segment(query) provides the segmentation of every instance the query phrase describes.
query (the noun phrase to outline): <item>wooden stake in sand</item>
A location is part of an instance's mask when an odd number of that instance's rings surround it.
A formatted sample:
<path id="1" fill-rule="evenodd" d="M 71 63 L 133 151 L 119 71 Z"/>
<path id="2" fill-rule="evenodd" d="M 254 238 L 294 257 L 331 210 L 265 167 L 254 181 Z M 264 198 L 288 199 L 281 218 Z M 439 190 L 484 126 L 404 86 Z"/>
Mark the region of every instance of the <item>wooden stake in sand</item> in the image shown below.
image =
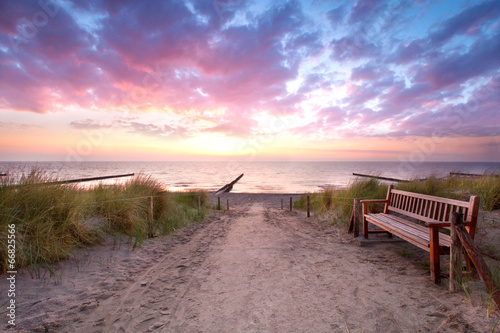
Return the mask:
<path id="1" fill-rule="evenodd" d="M 241 174 L 241 175 L 228 184 L 227 184 L 217 191 L 215 194 L 217 194 L 225 192 L 229 192 L 232 190 L 234 185 L 242 178 L 244 174 Z"/>
<path id="2" fill-rule="evenodd" d="M 290 197 L 290 211 L 292 211 L 292 197 Z"/>
<path id="3" fill-rule="evenodd" d="M 354 210 L 353 221 L 354 225 L 353 226 L 353 233 L 355 238 L 358 237 L 359 237 L 359 233 L 360 215 L 360 199 L 356 198 L 354 201 L 353 212 Z"/>
<path id="4" fill-rule="evenodd" d="M 149 196 L 148 199 L 147 209 L 148 221 L 148 237 L 150 238 L 154 237 L 154 229 L 153 210 L 153 197 Z"/>
<path id="5" fill-rule="evenodd" d="M 307 217 L 310 217 L 310 197 L 308 194 L 307 199 Z"/>
<path id="6" fill-rule="evenodd" d="M 348 233 L 352 233 L 353 231 L 355 238 L 359 236 L 359 222 L 360 216 L 359 218 L 360 212 L 360 199 L 354 199 L 353 208 L 350 220 L 350 224 L 348 229 Z"/>
<path id="7" fill-rule="evenodd" d="M 456 229 L 456 225 L 463 223 L 463 213 L 454 212 L 452 216 L 451 223 L 451 236 L 450 259 L 450 267 L 449 292 L 455 292 L 462 282 L 462 276 L 463 254 L 463 247 L 458 236 Z"/>
<path id="8" fill-rule="evenodd" d="M 497 286 L 487 265 L 474 242 L 465 228 L 461 218 L 457 218 L 455 221 L 456 223 L 455 228 L 456 232 L 470 259 L 476 268 L 493 300 L 497 305 L 500 310 L 500 286 Z"/>

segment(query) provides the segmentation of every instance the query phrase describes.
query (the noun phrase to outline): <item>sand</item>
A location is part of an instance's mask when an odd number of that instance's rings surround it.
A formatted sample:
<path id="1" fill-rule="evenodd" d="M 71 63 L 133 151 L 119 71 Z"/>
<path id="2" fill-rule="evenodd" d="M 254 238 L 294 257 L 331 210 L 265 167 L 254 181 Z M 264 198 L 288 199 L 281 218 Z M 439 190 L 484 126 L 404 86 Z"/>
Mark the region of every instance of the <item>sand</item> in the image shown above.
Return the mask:
<path id="1" fill-rule="evenodd" d="M 6 318 L 0 328 L 18 332 L 333 332 L 489 332 L 500 316 L 496 309 L 488 319 L 485 301 L 470 299 L 459 293 L 451 294 L 447 291 L 447 278 L 438 286 L 431 282 L 428 269 L 423 264 L 427 258 L 427 253 L 404 242 L 371 242 L 362 246 L 342 228 L 328 225 L 323 219 L 315 216 L 307 218 L 305 212 L 288 210 L 288 195 L 253 195 L 228 193 L 221 197 L 223 205 L 230 199 L 230 211 L 212 212 L 205 222 L 179 230 L 173 234 L 144 241 L 141 247 L 134 249 L 126 238 L 111 238 L 101 245 L 76 251 L 74 257 L 51 267 L 51 272 L 43 269 L 25 269 L 17 275 L 17 301 L 16 326 L 8 329 Z M 6 279 L 2 278 L 0 290 L 6 290 Z M 280 210 L 280 200 L 285 198 L 285 210 Z"/>

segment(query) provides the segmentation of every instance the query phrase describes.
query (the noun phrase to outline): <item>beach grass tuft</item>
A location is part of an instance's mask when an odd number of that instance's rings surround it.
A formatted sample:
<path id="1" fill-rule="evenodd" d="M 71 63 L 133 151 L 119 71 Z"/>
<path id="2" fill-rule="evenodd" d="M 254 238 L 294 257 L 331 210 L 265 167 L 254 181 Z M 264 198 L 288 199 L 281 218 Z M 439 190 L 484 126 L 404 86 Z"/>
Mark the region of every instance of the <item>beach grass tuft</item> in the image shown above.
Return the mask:
<path id="1" fill-rule="evenodd" d="M 0 247 L 0 273 L 7 272 L 7 251 L 8 225 L 15 225 L 16 233 L 16 268 L 31 265 L 45 265 L 68 257 L 72 250 L 78 247 L 99 243 L 108 234 L 122 233 L 128 235 L 135 245 L 147 238 L 149 229 L 147 208 L 149 196 L 153 198 L 153 225 L 155 234 L 166 234 L 193 221 L 201 221 L 205 215 L 208 199 L 207 194 L 201 191 L 182 193 L 173 193 L 165 191 L 161 183 L 151 177 L 143 175 L 136 176 L 127 181 L 112 186 L 100 184 L 85 189 L 74 184 L 45 184 L 58 181 L 40 170 L 33 170 L 27 174 L 23 174 L 17 178 L 8 175 L 1 178 L 0 183 L 0 244 L 6 245 Z"/>
<path id="2" fill-rule="evenodd" d="M 481 206 L 484 210 L 491 211 L 496 209 L 500 209 L 500 176 L 491 174 L 486 174 L 480 177 L 450 177 L 442 179 L 432 176 L 424 180 L 417 179 L 407 182 L 402 182 L 395 185 L 396 189 L 412 192 L 455 199 L 462 200 L 468 200 L 471 195 L 476 195 L 480 197 Z M 329 187 L 320 192 L 310 193 L 305 194 L 295 203 L 295 207 L 299 209 L 306 209 L 306 196 L 310 197 L 311 209 L 316 212 L 322 214 L 326 213 L 332 217 L 334 225 L 338 223 L 347 225 L 349 221 L 354 199 L 385 199 L 387 191 L 387 183 L 374 179 L 364 179 L 358 178 L 346 188 L 337 188 Z"/>

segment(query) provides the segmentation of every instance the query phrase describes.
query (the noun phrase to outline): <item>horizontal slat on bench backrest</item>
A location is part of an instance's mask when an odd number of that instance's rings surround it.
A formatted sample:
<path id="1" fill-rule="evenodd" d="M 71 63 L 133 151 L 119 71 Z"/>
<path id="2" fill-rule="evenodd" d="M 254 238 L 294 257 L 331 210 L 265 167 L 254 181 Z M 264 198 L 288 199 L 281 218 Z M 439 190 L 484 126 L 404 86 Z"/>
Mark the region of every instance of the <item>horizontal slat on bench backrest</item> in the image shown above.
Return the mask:
<path id="1" fill-rule="evenodd" d="M 403 191 L 399 190 L 392 190 L 393 195 L 394 194 L 400 194 L 404 196 L 411 197 L 421 198 L 427 200 L 446 203 L 462 207 L 467 207 L 469 206 L 469 202 L 462 201 L 458 200 L 439 197 L 410 192 Z"/>
<path id="2" fill-rule="evenodd" d="M 451 220 L 452 213 L 455 211 L 460 211 L 467 214 L 469 203 L 457 200 L 432 196 L 397 190 L 392 190 L 391 201 L 388 210 L 409 216 L 425 222 L 445 222 Z"/>

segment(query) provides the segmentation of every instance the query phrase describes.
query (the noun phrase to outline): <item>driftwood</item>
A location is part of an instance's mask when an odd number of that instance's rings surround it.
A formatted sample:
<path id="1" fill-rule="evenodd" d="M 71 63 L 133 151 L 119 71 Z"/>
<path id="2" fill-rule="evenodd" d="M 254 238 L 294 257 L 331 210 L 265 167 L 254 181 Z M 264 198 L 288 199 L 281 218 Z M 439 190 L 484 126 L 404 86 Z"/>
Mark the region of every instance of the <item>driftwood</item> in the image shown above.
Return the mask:
<path id="1" fill-rule="evenodd" d="M 353 173 L 354 176 L 366 177 L 371 178 L 377 179 L 390 181 L 403 182 L 408 182 L 408 180 L 399 179 L 386 177 L 377 176 L 362 174 L 357 173 Z"/>
<path id="2" fill-rule="evenodd" d="M 500 174 L 476 174 L 466 173 L 450 172 L 450 176 L 458 176 L 475 177 L 487 177 L 489 176 L 500 177 Z"/>
<path id="3" fill-rule="evenodd" d="M 478 177 L 482 177 L 483 175 L 478 174 L 464 173 L 454 172 L 450 172 L 450 175 L 459 176 L 467 176 Z"/>
<path id="4" fill-rule="evenodd" d="M 242 174 L 239 176 L 234 180 L 231 183 L 227 184 L 217 191 L 216 191 L 215 195 L 216 194 L 227 192 L 230 192 L 233 188 L 234 184 L 240 180 L 243 176 L 245 174 Z"/>
<path id="5" fill-rule="evenodd" d="M 477 246 L 475 244 L 466 229 L 461 219 L 456 219 L 456 223 L 455 228 L 458 236 L 470 259 L 476 268 L 493 300 L 500 310 L 500 286 L 497 286 L 493 277 Z"/>
<path id="6" fill-rule="evenodd" d="M 87 178 L 83 178 L 70 180 L 57 181 L 51 182 L 47 182 L 40 185 L 48 185 L 65 184 L 82 182 L 91 181 L 101 180 L 115 178 L 127 177 L 134 176 L 134 172 L 130 174 L 115 175 L 109 176 L 104 176 Z"/>

